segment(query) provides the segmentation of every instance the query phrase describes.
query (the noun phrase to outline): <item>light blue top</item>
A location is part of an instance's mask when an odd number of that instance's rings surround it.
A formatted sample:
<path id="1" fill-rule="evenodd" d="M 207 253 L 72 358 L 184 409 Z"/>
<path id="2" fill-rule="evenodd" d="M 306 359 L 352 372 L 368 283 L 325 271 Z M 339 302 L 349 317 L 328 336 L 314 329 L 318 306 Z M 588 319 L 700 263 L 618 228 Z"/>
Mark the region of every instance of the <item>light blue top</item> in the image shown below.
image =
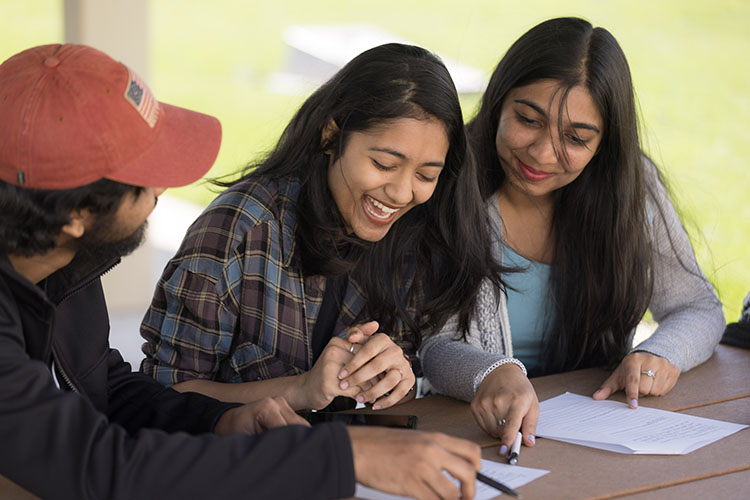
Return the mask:
<path id="1" fill-rule="evenodd" d="M 503 265 L 523 269 L 523 271 L 508 273 L 502 275 L 507 285 L 507 304 L 514 355 L 517 359 L 521 360 L 528 370 L 533 373 L 540 365 L 540 353 L 544 331 L 549 326 L 547 315 L 552 313 L 549 291 L 550 269 L 549 265 L 527 259 L 503 243 Z"/>

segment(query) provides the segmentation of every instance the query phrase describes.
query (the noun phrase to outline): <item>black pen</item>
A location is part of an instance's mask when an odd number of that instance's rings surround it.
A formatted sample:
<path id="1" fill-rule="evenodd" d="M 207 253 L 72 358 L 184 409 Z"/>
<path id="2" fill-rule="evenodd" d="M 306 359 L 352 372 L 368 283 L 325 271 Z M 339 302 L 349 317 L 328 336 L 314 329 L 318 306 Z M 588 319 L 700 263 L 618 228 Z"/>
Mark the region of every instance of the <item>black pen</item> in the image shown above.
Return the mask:
<path id="1" fill-rule="evenodd" d="M 501 483 L 478 472 L 477 475 L 477 480 L 478 480 L 504 493 L 511 495 L 520 499 L 520 495 L 516 491 L 509 487 Z"/>

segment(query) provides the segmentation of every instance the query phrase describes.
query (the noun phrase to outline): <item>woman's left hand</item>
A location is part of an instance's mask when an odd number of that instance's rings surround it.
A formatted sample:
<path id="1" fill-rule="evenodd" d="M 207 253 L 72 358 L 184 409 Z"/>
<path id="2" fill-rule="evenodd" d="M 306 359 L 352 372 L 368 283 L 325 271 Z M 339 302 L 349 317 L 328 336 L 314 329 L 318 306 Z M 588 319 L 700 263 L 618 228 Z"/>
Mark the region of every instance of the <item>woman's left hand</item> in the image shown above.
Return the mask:
<path id="1" fill-rule="evenodd" d="M 659 396 L 667 394 L 675 385 L 680 374 L 679 369 L 664 358 L 645 352 L 634 352 L 625 357 L 618 367 L 594 394 L 593 398 L 597 400 L 605 399 L 615 392 L 624 389 L 628 403 L 631 408 L 637 408 L 639 395 L 648 395 Z"/>
<path id="2" fill-rule="evenodd" d="M 416 380 L 409 361 L 404 354 L 402 349 L 391 340 L 389 336 L 383 333 L 377 333 L 373 335 L 365 335 L 359 327 L 353 327 L 347 333 L 347 340 L 353 344 L 358 345 L 351 360 L 345 364 L 339 374 L 340 384 L 342 389 L 353 386 L 370 387 L 356 396 L 358 403 L 371 402 L 375 410 L 389 407 L 401 401 L 410 391 Z"/>

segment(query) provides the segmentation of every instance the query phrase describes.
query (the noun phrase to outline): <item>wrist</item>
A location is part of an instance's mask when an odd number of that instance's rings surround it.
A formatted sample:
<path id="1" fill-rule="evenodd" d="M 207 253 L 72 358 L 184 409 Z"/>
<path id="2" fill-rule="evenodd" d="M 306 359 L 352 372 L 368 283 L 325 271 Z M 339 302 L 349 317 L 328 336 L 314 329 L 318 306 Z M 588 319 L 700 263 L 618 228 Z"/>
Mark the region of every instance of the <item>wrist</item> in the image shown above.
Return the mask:
<path id="1" fill-rule="evenodd" d="M 362 472 L 368 470 L 367 460 L 372 453 L 368 453 L 367 446 L 367 432 L 365 427 L 351 426 L 347 426 L 346 430 L 349 435 L 355 475 L 356 481 L 361 481 Z"/>
<path id="2" fill-rule="evenodd" d="M 233 423 L 235 408 L 230 408 L 221 415 L 216 422 L 213 430 L 214 434 L 222 436 L 224 435 L 231 434 L 233 429 Z"/>
<path id="3" fill-rule="evenodd" d="M 496 361 L 476 377 L 474 383 L 474 392 L 476 392 L 483 381 L 500 367 L 509 365 L 513 365 L 523 373 L 525 378 L 527 375 L 527 370 L 521 361 L 515 358 L 507 357 L 509 358 L 503 358 Z"/>
<path id="4" fill-rule="evenodd" d="M 298 375 L 290 376 L 284 378 L 285 382 L 285 386 L 282 395 L 293 410 L 304 410 L 311 409 L 312 406 L 305 395 L 311 394 L 307 387 L 309 376 L 309 372 L 305 372 Z"/>

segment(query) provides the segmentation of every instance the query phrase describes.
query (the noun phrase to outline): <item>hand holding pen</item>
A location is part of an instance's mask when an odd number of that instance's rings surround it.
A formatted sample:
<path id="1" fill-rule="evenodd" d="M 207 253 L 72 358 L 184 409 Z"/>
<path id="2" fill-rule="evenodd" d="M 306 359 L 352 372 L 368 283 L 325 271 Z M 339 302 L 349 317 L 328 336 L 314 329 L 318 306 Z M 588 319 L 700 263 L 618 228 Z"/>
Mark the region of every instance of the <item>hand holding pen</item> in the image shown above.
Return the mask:
<path id="1" fill-rule="evenodd" d="M 539 406 L 535 391 L 529 380 L 519 367 L 511 363 L 506 363 L 491 371 L 480 384 L 470 405 L 474 417 L 481 428 L 491 435 L 500 438 L 500 444 L 505 446 L 502 455 L 507 455 L 518 432 L 521 431 L 524 437 L 523 444 L 530 447 L 534 446 L 536 426 L 539 414 Z"/>

